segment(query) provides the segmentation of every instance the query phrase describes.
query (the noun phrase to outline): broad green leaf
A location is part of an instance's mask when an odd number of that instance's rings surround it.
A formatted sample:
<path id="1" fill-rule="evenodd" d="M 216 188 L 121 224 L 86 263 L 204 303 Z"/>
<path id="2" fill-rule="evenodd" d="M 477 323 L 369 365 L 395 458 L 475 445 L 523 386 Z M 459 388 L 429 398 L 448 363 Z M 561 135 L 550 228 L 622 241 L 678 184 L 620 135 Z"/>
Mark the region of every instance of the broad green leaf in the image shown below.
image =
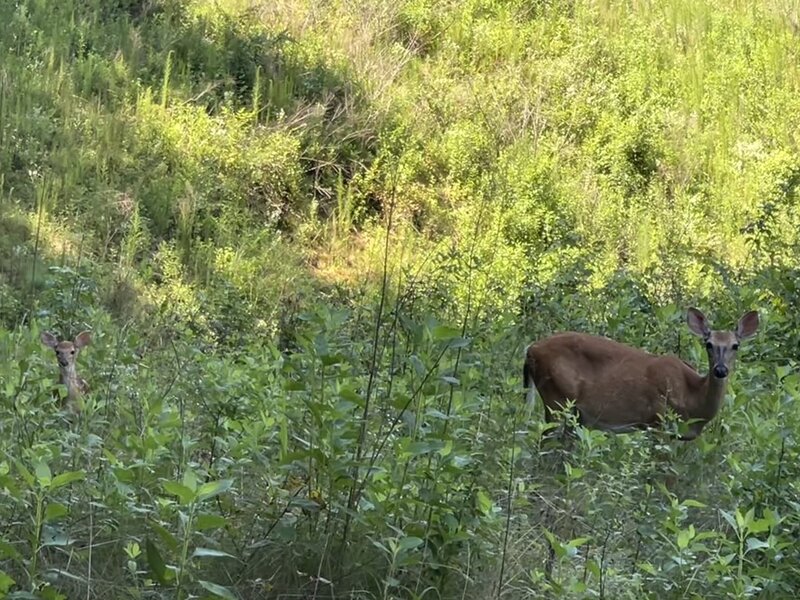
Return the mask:
<path id="1" fill-rule="evenodd" d="M 195 500 L 195 493 L 194 491 L 179 483 L 175 482 L 166 482 L 162 485 L 167 493 L 178 496 L 179 500 L 181 504 L 188 504 Z"/>
<path id="2" fill-rule="evenodd" d="M 193 492 L 197 491 L 197 477 L 195 472 L 191 469 L 187 469 L 184 473 L 183 480 L 183 485 L 187 488 Z"/>
<path id="3" fill-rule="evenodd" d="M 420 441 L 414 441 L 407 447 L 407 452 L 413 456 L 421 455 L 432 451 L 433 447 L 430 442 Z"/>
<path id="4" fill-rule="evenodd" d="M 203 501 L 225 492 L 231 488 L 233 481 L 234 480 L 228 479 L 227 479 L 204 483 L 200 487 L 197 493 L 199 500 Z"/>
<path id="5" fill-rule="evenodd" d="M 456 328 L 444 325 L 438 325 L 431 330 L 431 336 L 434 341 L 449 340 L 459 337 L 461 333 L 461 330 Z"/>
<path id="6" fill-rule="evenodd" d="M 758 549 L 769 548 L 769 543 L 766 542 L 754 537 L 748 537 L 746 541 L 747 551 Z"/>
<path id="7" fill-rule="evenodd" d="M 164 561 L 154 543 L 150 539 L 146 539 L 146 556 L 148 565 L 153 576 L 157 581 L 163 585 L 167 585 L 170 578 Z"/>
<path id="8" fill-rule="evenodd" d="M 399 550 L 404 551 L 409 550 L 417 547 L 423 544 L 423 540 L 421 538 L 412 536 L 407 536 L 409 537 L 404 537 L 399 540 Z"/>
<path id="9" fill-rule="evenodd" d="M 740 509 L 736 509 L 735 514 L 735 518 L 737 526 L 737 530 L 742 530 L 744 527 L 745 523 L 745 519 L 744 517 L 739 510 Z"/>
<path id="10" fill-rule="evenodd" d="M 33 487 L 36 481 L 34 477 L 26 467 L 19 461 L 15 460 L 15 464 L 18 471 L 29 487 Z"/>
<path id="11" fill-rule="evenodd" d="M 161 525 L 155 522 L 150 522 L 151 526 L 171 552 L 175 552 L 178 550 L 179 544 L 174 535 Z"/>
<path id="12" fill-rule="evenodd" d="M 439 410 L 434 408 L 430 408 L 425 412 L 426 416 L 438 419 L 447 420 L 454 418 L 450 416 Z"/>
<path id="13" fill-rule="evenodd" d="M 454 455 L 452 461 L 454 466 L 462 469 L 467 467 L 471 465 L 474 461 L 473 457 L 466 455 Z"/>
<path id="14" fill-rule="evenodd" d="M 69 484 L 73 482 L 83 480 L 85 476 L 85 472 L 82 470 L 77 471 L 71 471 L 62 473 L 54 477 L 51 484 L 51 489 L 56 489 Z"/>
<path id="15" fill-rule="evenodd" d="M 651 563 L 647 562 L 642 562 L 637 565 L 639 569 L 647 573 L 652 575 L 656 575 L 657 573 L 656 569 Z"/>
<path id="16" fill-rule="evenodd" d="M 337 353 L 332 354 L 324 354 L 320 356 L 321 361 L 324 366 L 331 366 L 340 364 L 346 361 L 341 354 Z"/>
<path id="17" fill-rule="evenodd" d="M 775 509 L 766 508 L 764 511 L 764 518 L 768 523 L 770 527 L 774 526 L 780 523 L 781 518 Z"/>
<path id="18" fill-rule="evenodd" d="M 46 522 L 58 519 L 68 514 L 68 510 L 67 507 L 60 503 L 49 503 L 45 509 L 44 518 Z"/>
<path id="19" fill-rule="evenodd" d="M 200 530 L 213 529 L 223 527 L 226 525 L 226 520 L 222 516 L 211 514 L 201 514 L 197 516 L 195 523 L 195 529 Z"/>
<path id="20" fill-rule="evenodd" d="M 478 490 L 475 495 L 476 501 L 476 507 L 482 514 L 487 515 L 491 512 L 493 505 L 492 500 L 484 490 Z"/>
<path id="21" fill-rule="evenodd" d="M 755 515 L 754 509 L 750 508 L 746 513 L 744 517 L 744 526 L 749 529 L 751 524 L 753 523 Z"/>
<path id="22" fill-rule="evenodd" d="M 452 349 L 464 348 L 469 346 L 472 341 L 468 338 L 463 338 L 459 337 L 453 339 L 448 342 L 448 347 Z"/>
<path id="23" fill-rule="evenodd" d="M 10 589 L 16 583 L 14 579 L 4 572 L 5 571 L 0 570 L 0 594 L 7 594 Z"/>
<path id="24" fill-rule="evenodd" d="M 412 355 L 408 358 L 416 374 L 421 377 L 425 376 L 427 372 L 427 369 L 421 359 L 416 355 Z"/>
<path id="25" fill-rule="evenodd" d="M 40 486 L 44 488 L 48 488 L 51 484 L 52 480 L 52 474 L 50 469 L 48 465 L 42 461 L 38 461 L 35 466 L 35 470 L 36 478 Z"/>
<path id="26" fill-rule="evenodd" d="M 444 446 L 439 450 L 439 454 L 443 457 L 445 457 L 452 453 L 454 445 L 452 440 L 447 440 Z"/>
<path id="27" fill-rule="evenodd" d="M 220 557 L 231 558 L 235 559 L 236 557 L 228 553 L 210 548 L 197 547 L 192 554 L 193 557 Z"/>
<path id="28" fill-rule="evenodd" d="M 681 530 L 678 534 L 677 538 L 677 542 L 678 548 L 682 550 L 688 547 L 689 541 L 690 543 L 691 537 L 689 530 Z"/>
<path id="29" fill-rule="evenodd" d="M 545 536 L 546 536 L 551 547 L 558 558 L 561 558 L 567 555 L 567 550 L 565 546 L 557 539 L 555 535 L 548 531 L 549 530 L 544 529 Z"/>
<path id="30" fill-rule="evenodd" d="M 317 501 L 310 499 L 298 497 L 294 497 L 290 502 L 291 506 L 296 506 L 302 509 L 307 511 L 318 512 L 321 510 L 320 505 Z"/>
<path id="31" fill-rule="evenodd" d="M 567 463 L 564 463 L 564 469 L 567 476 L 571 479 L 579 479 L 583 477 L 585 473 L 584 469 L 576 467 L 574 467 Z"/>
<path id="32" fill-rule="evenodd" d="M 13 545 L 9 543 L 4 541 L 0 541 L 0 559 L 14 559 L 18 560 L 22 558 L 18 551 Z"/>
<path id="33" fill-rule="evenodd" d="M 354 390 L 351 386 L 347 385 L 340 385 L 338 392 L 340 397 L 344 399 L 354 403 L 360 406 L 364 406 L 364 401 L 362 397 L 357 393 Z"/>
<path id="34" fill-rule="evenodd" d="M 116 467 L 112 469 L 112 473 L 118 481 L 125 483 L 132 483 L 136 481 L 136 474 L 134 470 L 120 467 Z"/>
<path id="35" fill-rule="evenodd" d="M 737 522 L 735 518 L 728 512 L 720 509 L 720 513 L 722 516 L 734 530 L 738 530 Z"/>
<path id="36" fill-rule="evenodd" d="M 602 572 L 598 564 L 595 560 L 589 559 L 586 562 L 588 572 L 598 579 L 602 577 Z"/>
<path id="37" fill-rule="evenodd" d="M 237 600 L 237 598 L 231 591 L 224 587 L 220 585 L 210 582 L 202 580 L 198 580 L 198 583 L 205 589 L 209 592 L 213 594 L 217 597 L 226 599 L 227 600 Z"/>
<path id="38" fill-rule="evenodd" d="M 129 541 L 124 548 L 125 551 L 129 558 L 135 559 L 141 554 L 141 550 L 140 546 L 137 542 Z"/>
<path id="39" fill-rule="evenodd" d="M 445 382 L 451 385 L 456 386 L 460 385 L 460 381 L 456 377 L 450 376 L 442 376 L 441 379 Z"/>
<path id="40" fill-rule="evenodd" d="M 390 400 L 392 406 L 397 409 L 401 410 L 407 408 L 409 404 L 410 399 L 408 395 L 402 393 L 394 394 Z"/>
<path id="41" fill-rule="evenodd" d="M 304 380 L 296 380 L 286 379 L 283 384 L 283 389 L 286 391 L 303 391 L 307 388 Z"/>
<path id="42" fill-rule="evenodd" d="M 89 433 L 87 437 L 88 446 L 92 448 L 99 448 L 103 446 L 103 438 L 95 434 Z"/>
<path id="43" fill-rule="evenodd" d="M 769 530 L 771 526 L 771 521 L 767 518 L 763 518 L 759 519 L 754 519 L 747 529 L 752 533 L 761 533 Z"/>

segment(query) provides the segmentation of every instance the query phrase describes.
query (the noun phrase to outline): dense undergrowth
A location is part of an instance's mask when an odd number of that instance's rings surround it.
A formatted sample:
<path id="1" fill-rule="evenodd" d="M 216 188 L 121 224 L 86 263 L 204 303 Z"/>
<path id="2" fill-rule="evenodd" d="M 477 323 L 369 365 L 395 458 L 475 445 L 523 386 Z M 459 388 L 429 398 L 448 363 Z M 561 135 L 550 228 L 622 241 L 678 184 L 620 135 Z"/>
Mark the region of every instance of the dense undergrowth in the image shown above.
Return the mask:
<path id="1" fill-rule="evenodd" d="M 371 3 L 235 0 L 18 0 L 0 4 L 0 598 L 540 598 L 792 598 L 800 585 L 798 458 L 799 239 L 800 21 L 791 2 L 568 2 L 381 0 Z M 684 308 L 698 305 L 723 329 L 748 308 L 760 309 L 759 336 L 745 344 L 721 414 L 694 443 L 681 443 L 645 433 L 617 436 L 581 429 L 567 446 L 542 441 L 542 411 L 524 412 L 520 361 L 526 343 L 564 328 L 601 333 L 651 351 L 677 354 L 704 370 L 702 349 L 684 328 Z M 66 339 L 90 328 L 94 341 L 79 357 L 79 370 L 92 386 L 79 417 L 68 415 L 51 393 L 58 366 L 38 338 L 46 328 Z"/>

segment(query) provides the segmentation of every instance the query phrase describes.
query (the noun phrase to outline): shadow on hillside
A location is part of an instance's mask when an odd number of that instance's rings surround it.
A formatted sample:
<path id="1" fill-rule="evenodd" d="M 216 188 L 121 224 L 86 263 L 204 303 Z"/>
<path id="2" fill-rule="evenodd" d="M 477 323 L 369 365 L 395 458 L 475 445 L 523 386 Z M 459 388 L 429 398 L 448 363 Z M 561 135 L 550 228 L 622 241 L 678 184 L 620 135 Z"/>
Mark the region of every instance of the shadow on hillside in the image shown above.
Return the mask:
<path id="1" fill-rule="evenodd" d="M 22 215 L 7 212 L 0 207 L 0 284 L 4 284 L 18 290 L 20 294 L 29 293 L 37 287 L 37 282 L 41 283 L 37 273 L 41 275 L 47 268 L 33 252 L 34 235 L 28 222 Z"/>
<path id="2" fill-rule="evenodd" d="M 258 25 L 256 13 L 226 14 L 214 8 L 205 13 L 191 13 L 189 3 L 160 0 L 118 0 L 108 3 L 78 4 L 68 19 L 45 3 L 30 3 L 25 12 L 14 13 L 20 24 L 17 45 L 22 49 L 17 70 L 10 69 L 13 114 L 13 143 L 0 153 L 0 178 L 4 193 L 14 191 L 17 215 L 0 214 L 0 282 L 7 292 L 28 305 L 59 300 L 42 293 L 45 286 L 87 287 L 86 278 L 95 280 L 96 295 L 111 312 L 124 319 L 141 309 L 140 285 L 111 273 L 120 255 L 135 256 L 132 267 L 156 286 L 163 275 L 153 263 L 164 242 L 176 245 L 187 277 L 204 285 L 217 276 L 207 254 L 198 257 L 198 248 L 218 248 L 221 230 L 227 238 L 243 242 L 264 228 L 290 227 L 289 217 L 316 202 L 323 210 L 336 200 L 336 189 L 370 164 L 375 152 L 374 122 L 366 121 L 367 97 L 344 63 L 334 63 L 319 44 Z M 142 139 L 136 121 L 149 118 L 135 112 L 144 87 L 157 98 L 167 79 L 169 105 L 201 106 L 224 129 L 229 119 L 245 119 L 230 109 L 257 110 L 253 137 L 281 131 L 302 146 L 292 155 L 281 150 L 279 141 L 262 144 L 264 164 L 246 155 L 217 157 L 233 166 L 220 178 L 218 164 L 208 165 L 202 149 L 169 143 L 165 138 L 172 114 L 156 115 L 155 140 Z M 48 244 L 38 244 L 30 223 L 40 201 L 30 173 L 42 173 L 53 185 L 46 199 L 48 218 L 65 236 L 80 239 L 80 256 L 47 254 Z M 75 86 L 75 93 L 63 94 L 47 75 L 27 82 L 22 76 L 25 56 L 38 56 L 49 49 Z M 289 162 L 300 185 L 282 185 L 280 166 Z M 236 291 L 224 281 L 218 301 L 237 305 Z M 305 273 L 303 286 L 316 285 L 312 273 Z M 232 189 L 226 184 L 246 178 L 247 185 Z M 272 218 L 276 204 L 284 206 L 278 212 L 286 220 Z M 263 250 L 263 260 L 279 261 Z M 97 264 L 87 264 L 86 256 L 94 256 Z M 137 246 L 133 251 L 123 248 L 127 242 Z M 187 155 L 198 161 L 187 167 Z"/>

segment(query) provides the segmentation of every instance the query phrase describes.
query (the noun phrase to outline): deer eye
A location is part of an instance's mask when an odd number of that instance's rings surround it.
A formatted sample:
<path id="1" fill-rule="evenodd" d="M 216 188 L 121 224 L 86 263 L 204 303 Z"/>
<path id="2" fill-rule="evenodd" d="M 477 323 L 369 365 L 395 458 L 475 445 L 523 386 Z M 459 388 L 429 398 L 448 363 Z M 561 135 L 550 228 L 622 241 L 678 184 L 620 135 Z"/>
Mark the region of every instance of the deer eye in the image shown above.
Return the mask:
<path id="1" fill-rule="evenodd" d="M 738 343 L 734 343 L 732 346 L 732 348 L 735 352 L 736 351 L 739 349 L 739 345 Z"/>
<path id="2" fill-rule="evenodd" d="M 713 344 L 709 341 L 707 341 L 705 345 L 707 350 L 711 350 L 713 348 Z"/>
<path id="3" fill-rule="evenodd" d="M 75 354 L 75 350 L 73 348 L 70 352 L 70 354 L 74 355 Z"/>

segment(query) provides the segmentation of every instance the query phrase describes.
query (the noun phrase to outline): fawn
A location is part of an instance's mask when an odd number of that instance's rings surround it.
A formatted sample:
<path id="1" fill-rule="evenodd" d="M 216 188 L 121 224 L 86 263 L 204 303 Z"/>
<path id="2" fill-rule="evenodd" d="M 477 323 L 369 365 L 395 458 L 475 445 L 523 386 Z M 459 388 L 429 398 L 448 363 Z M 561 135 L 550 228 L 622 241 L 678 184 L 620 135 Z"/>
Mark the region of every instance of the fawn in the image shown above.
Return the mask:
<path id="1" fill-rule="evenodd" d="M 76 373 L 76 360 L 81 349 L 91 343 L 91 333 L 87 331 L 78 334 L 74 341 L 60 341 L 52 334 L 46 331 L 41 333 L 41 340 L 44 345 L 54 350 L 59 364 L 60 372 L 60 378 L 59 383 L 67 387 L 67 406 L 72 413 L 80 411 L 79 398 L 89 390 L 87 382 Z"/>

